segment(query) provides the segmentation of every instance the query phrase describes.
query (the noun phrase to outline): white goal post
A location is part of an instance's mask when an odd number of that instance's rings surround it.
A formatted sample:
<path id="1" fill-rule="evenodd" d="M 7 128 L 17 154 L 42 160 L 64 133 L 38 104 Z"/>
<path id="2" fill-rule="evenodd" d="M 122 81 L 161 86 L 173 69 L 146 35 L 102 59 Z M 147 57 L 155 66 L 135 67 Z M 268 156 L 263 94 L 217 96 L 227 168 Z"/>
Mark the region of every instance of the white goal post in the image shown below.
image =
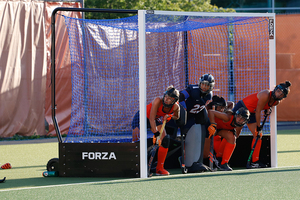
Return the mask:
<path id="1" fill-rule="evenodd" d="M 275 39 L 275 13 L 220 13 L 192 12 L 184 12 L 162 11 L 156 11 L 138 10 L 139 40 L 139 96 L 140 104 L 139 106 L 141 119 L 140 120 L 140 133 L 147 133 L 147 124 L 146 111 L 147 97 L 146 66 L 147 62 L 146 57 L 146 15 L 162 15 L 169 16 L 167 15 L 178 16 L 192 16 L 215 17 L 231 18 L 234 17 L 265 17 L 269 19 L 269 46 L 267 47 L 269 50 L 269 58 L 267 58 L 269 61 L 268 65 L 269 67 L 269 78 L 268 82 L 270 91 L 272 90 L 276 84 L 276 62 Z M 270 118 L 271 149 L 271 167 L 277 167 L 277 129 L 276 112 L 276 108 L 274 108 Z M 144 134 L 140 134 L 140 178 L 147 178 L 147 136 Z"/>

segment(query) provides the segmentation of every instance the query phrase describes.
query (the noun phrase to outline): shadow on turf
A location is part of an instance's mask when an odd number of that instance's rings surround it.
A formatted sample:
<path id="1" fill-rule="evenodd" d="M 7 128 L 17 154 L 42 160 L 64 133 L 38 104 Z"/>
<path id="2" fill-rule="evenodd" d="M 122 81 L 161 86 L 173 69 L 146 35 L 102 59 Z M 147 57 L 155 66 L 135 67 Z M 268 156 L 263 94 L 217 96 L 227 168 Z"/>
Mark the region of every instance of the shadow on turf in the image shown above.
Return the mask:
<path id="1" fill-rule="evenodd" d="M 34 178 L 16 179 L 11 179 L 7 176 L 6 179 L 5 183 L 0 183 L 0 191 L 6 189 L 16 189 L 20 188 L 37 187 L 47 186 L 56 185 L 70 184 L 81 183 L 92 182 L 103 181 L 107 181 L 116 180 L 116 178 L 110 178 L 90 177 L 43 177 L 41 172 L 41 177 Z M 3 175 L 1 172 L 1 176 L 5 176 L 4 172 Z"/>
<path id="2" fill-rule="evenodd" d="M 210 177 L 212 176 L 217 177 L 243 175 L 257 174 L 266 173 L 272 173 L 285 172 L 300 171 L 300 167 L 296 168 L 289 169 L 283 168 L 264 168 L 263 170 L 255 169 L 244 170 L 240 172 L 237 172 L 240 170 L 234 170 L 234 172 L 230 172 L 218 171 L 223 173 L 212 172 L 194 173 L 188 173 L 187 175 L 181 174 L 183 176 L 171 176 L 173 175 L 161 177 L 163 176 L 153 176 L 153 178 L 143 179 L 139 179 L 137 178 L 135 182 L 148 181 L 163 181 L 166 179 L 177 179 L 175 180 L 182 179 L 198 178 L 203 177 Z M 94 183 L 94 185 L 99 184 L 113 184 L 116 182 L 107 182 L 103 183 L 99 182 L 100 183 Z M 127 181 L 122 179 L 122 183 L 134 182 L 131 179 Z M 181 175 L 179 174 L 173 174 L 176 175 Z"/>
<path id="3" fill-rule="evenodd" d="M 173 176 L 172 175 L 163 177 L 155 176 L 153 178 L 141 179 L 137 178 L 135 179 L 131 179 L 127 180 L 123 178 L 113 178 L 91 177 L 42 177 L 42 172 L 40 177 L 36 178 L 18 179 L 12 179 L 10 180 L 8 176 L 5 183 L 1 183 L 0 190 L 22 188 L 44 186 L 58 185 L 69 184 L 83 183 L 87 183 L 92 182 L 90 183 L 94 185 L 103 184 L 115 184 L 116 182 L 120 183 L 124 183 L 126 184 L 130 182 L 153 181 L 163 181 L 167 179 L 174 179 L 174 180 L 195 178 L 206 177 L 217 177 L 243 175 L 266 173 L 290 172 L 295 171 L 300 171 L 300 167 L 294 168 L 289 169 L 285 168 L 271 168 L 260 170 L 242 170 L 238 172 L 240 170 L 235 170 L 232 172 L 224 172 L 220 173 L 216 172 L 192 173 L 186 175 L 178 173 Z M 4 176 L 4 174 L 1 175 Z"/>
<path id="4" fill-rule="evenodd" d="M 33 166 L 26 166 L 16 167 L 12 166 L 14 170 L 15 169 L 22 169 L 27 168 L 31 169 L 37 167 L 45 167 L 45 165 L 37 165 Z M 45 169 L 46 171 L 46 168 Z"/>

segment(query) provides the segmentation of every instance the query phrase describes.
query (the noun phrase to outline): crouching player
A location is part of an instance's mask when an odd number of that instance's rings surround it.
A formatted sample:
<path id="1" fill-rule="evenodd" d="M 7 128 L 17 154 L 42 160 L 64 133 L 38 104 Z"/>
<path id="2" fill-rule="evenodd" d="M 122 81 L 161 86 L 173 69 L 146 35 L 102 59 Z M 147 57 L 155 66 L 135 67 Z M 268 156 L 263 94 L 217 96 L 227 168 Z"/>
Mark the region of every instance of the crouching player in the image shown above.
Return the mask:
<path id="1" fill-rule="evenodd" d="M 247 125 L 249 129 L 253 135 L 253 138 L 252 142 L 251 149 L 253 148 L 256 138 L 258 135 L 262 136 L 261 117 L 261 111 L 266 110 L 270 110 L 271 112 L 271 107 L 279 105 L 283 99 L 287 97 L 287 96 L 290 91 L 290 87 L 291 85 L 290 81 L 286 81 L 285 83 L 281 83 L 275 87 L 273 91 L 267 90 L 263 90 L 257 93 L 252 94 L 239 101 L 233 109 L 233 111 L 236 111 L 242 107 L 247 108 L 250 112 L 250 120 Z M 267 167 L 265 164 L 259 161 L 259 156 L 262 143 L 261 137 L 260 137 L 255 147 L 252 157 L 251 168 L 263 168 Z M 236 129 L 238 134 L 239 132 L 242 127 Z"/>
<path id="2" fill-rule="evenodd" d="M 221 112 L 225 112 L 229 109 L 232 110 L 234 106 L 234 102 L 230 101 L 225 102 L 227 101 L 221 96 L 215 95 L 212 97 L 212 101 L 206 106 L 207 110 L 211 110 L 214 106 L 214 109 Z M 209 133 L 207 129 L 211 123 L 208 121 L 206 128 L 207 131 L 206 136 L 204 148 L 204 158 L 208 158 L 210 153 L 211 140 L 212 139 L 207 137 L 209 137 Z M 222 137 L 218 135 L 214 137 L 213 138 L 213 146 L 215 153 L 221 144 L 224 147 L 221 149 L 224 149 L 225 141 L 224 139 L 222 143 Z"/>
<path id="3" fill-rule="evenodd" d="M 219 166 L 220 170 L 227 171 L 232 171 L 232 169 L 228 164 L 228 163 L 235 148 L 236 144 L 236 127 L 243 127 L 249 120 L 250 114 L 249 110 L 246 109 L 242 107 L 239 109 L 234 113 L 230 110 L 229 110 L 225 112 L 215 111 L 217 110 L 212 109 L 208 111 L 209 121 L 210 119 L 211 124 L 208 128 L 209 133 L 209 137 L 210 137 L 216 134 L 217 135 L 221 136 L 223 138 L 222 142 L 225 142 L 224 150 L 220 149 L 222 145 L 221 144 L 218 150 L 217 148 L 217 158 L 219 157 L 218 156 L 222 155 L 222 160 L 220 165 Z"/>
<path id="4" fill-rule="evenodd" d="M 161 129 L 163 121 L 166 120 L 168 123 L 171 119 L 178 120 L 179 116 L 179 107 L 178 103 L 179 95 L 179 91 L 171 85 L 167 89 L 163 97 L 156 97 L 151 103 L 147 105 L 147 127 L 152 131 L 154 135 L 154 139 L 160 135 L 159 130 Z M 169 175 L 168 171 L 164 169 L 164 164 L 170 143 L 170 136 L 166 134 L 166 131 L 164 130 L 161 136 L 161 145 L 158 150 L 156 173 L 156 175 Z M 140 135 L 139 126 L 139 112 L 137 112 L 134 117 L 132 123 L 132 127 L 133 131 L 132 136 L 134 142 L 139 140 L 139 133 Z"/>

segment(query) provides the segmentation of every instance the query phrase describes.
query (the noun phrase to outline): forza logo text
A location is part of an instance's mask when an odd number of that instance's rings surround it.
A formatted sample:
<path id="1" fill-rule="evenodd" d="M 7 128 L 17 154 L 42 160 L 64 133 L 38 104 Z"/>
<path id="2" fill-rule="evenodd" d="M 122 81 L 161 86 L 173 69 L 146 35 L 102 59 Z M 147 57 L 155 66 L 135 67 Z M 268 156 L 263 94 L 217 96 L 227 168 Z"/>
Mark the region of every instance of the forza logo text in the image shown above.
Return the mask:
<path id="1" fill-rule="evenodd" d="M 113 152 L 82 152 L 82 160 L 88 159 L 91 160 L 115 160 L 117 159 L 115 153 Z"/>

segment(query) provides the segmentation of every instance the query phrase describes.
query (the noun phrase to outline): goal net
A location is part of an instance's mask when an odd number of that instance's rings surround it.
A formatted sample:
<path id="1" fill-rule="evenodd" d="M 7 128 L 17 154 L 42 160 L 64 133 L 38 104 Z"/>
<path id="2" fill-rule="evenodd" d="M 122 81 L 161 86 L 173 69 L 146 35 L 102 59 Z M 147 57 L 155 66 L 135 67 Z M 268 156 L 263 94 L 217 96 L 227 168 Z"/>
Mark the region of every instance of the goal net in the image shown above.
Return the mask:
<path id="1" fill-rule="evenodd" d="M 269 16 L 250 15 L 233 13 L 194 13 L 145 11 L 145 44 L 139 44 L 139 32 L 138 15 L 121 19 L 101 20 L 93 20 L 72 18 L 64 16 L 68 32 L 71 57 L 72 94 L 71 117 L 69 132 L 64 142 L 99 143 L 123 143 L 132 142 L 132 120 L 134 116 L 140 109 L 140 91 L 144 91 L 146 95 L 145 103 L 149 104 L 155 97 L 161 97 L 168 86 L 172 85 L 179 90 L 183 90 L 188 84 L 197 84 L 200 76 L 206 73 L 212 74 L 215 79 L 215 85 L 213 93 L 222 96 L 227 100 L 237 102 L 250 94 L 272 87 L 276 83 L 270 79 L 272 70 L 276 66 L 270 66 L 270 45 Z M 140 51 L 142 47 L 145 51 L 145 66 L 140 67 Z M 270 123 L 267 122 L 263 129 L 265 134 L 270 133 Z M 140 74 L 143 68 L 146 75 L 146 80 L 140 80 Z M 242 134 L 250 134 L 249 130 L 245 126 Z M 154 136 L 148 131 L 147 137 Z M 144 86 L 140 81 L 146 81 Z"/>

